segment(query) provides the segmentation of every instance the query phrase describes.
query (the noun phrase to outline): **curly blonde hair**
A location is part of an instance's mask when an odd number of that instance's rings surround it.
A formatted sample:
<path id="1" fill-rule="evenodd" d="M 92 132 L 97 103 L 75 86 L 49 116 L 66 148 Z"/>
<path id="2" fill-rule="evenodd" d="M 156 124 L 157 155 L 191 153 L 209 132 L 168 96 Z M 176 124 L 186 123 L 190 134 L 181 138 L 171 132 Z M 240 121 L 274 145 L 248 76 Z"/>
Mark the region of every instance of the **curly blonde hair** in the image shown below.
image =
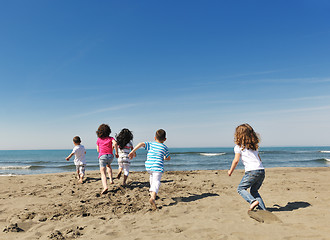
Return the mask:
<path id="1" fill-rule="evenodd" d="M 259 146 L 258 145 L 260 141 L 260 140 L 259 136 L 249 124 L 245 123 L 236 127 L 235 134 L 234 133 L 235 144 L 236 144 L 242 148 L 244 151 L 244 149 L 258 150 Z"/>

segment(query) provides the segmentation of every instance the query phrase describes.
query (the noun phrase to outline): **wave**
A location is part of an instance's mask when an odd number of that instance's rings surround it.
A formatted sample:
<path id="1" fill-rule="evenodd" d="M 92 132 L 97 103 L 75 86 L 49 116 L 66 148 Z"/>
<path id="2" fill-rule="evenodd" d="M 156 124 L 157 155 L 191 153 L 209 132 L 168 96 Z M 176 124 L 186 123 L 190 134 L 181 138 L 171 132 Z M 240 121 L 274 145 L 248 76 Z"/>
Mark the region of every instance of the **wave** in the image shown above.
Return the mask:
<path id="1" fill-rule="evenodd" d="M 33 167 L 31 166 L 0 166 L 0 169 L 3 170 L 18 169 L 30 169 Z"/>
<path id="2" fill-rule="evenodd" d="M 30 165 L 28 166 L 0 166 L 0 170 L 34 170 L 46 168 L 50 168 L 52 167 L 40 166 L 34 166 Z"/>
<path id="3" fill-rule="evenodd" d="M 175 169 L 177 167 L 184 167 L 188 169 L 192 168 L 197 169 L 201 169 L 199 170 L 205 169 L 205 168 L 210 166 L 212 167 L 225 166 L 229 166 L 230 164 L 231 163 L 221 162 L 214 163 L 209 162 L 207 163 L 202 163 L 204 164 L 198 163 L 189 163 L 188 167 L 187 164 L 183 163 L 175 163 L 169 164 L 163 167 L 166 169 L 170 168 L 171 169 Z M 133 170 L 133 167 L 132 168 Z"/>
<path id="4" fill-rule="evenodd" d="M 55 166 L 47 165 L 43 166 L 39 165 L 29 165 L 27 166 L 0 166 L 0 170 L 30 170 L 47 169 L 51 169 L 55 168 L 62 169 L 75 169 L 75 165 L 59 165 Z M 92 168 L 98 167 L 100 165 L 88 164 L 87 167 Z"/>
<path id="5" fill-rule="evenodd" d="M 199 152 L 172 152 L 169 154 L 174 155 L 196 155 L 211 156 L 217 156 L 224 155 L 227 154 L 223 152 L 219 153 L 215 153 Z"/>
<path id="6" fill-rule="evenodd" d="M 319 159 L 309 160 L 313 162 L 313 161 L 316 162 L 326 163 L 330 162 L 330 159 L 325 158 L 321 158 Z"/>
<path id="7" fill-rule="evenodd" d="M 330 161 L 330 159 L 324 158 L 320 158 L 316 159 L 301 159 L 299 160 L 295 159 L 297 160 L 281 161 L 277 161 L 279 160 L 270 162 L 265 161 L 265 165 L 267 162 L 267 164 L 271 163 L 272 164 L 277 164 L 294 163 L 300 164 L 311 163 L 315 162 L 318 163 L 329 163 Z"/>
<path id="8" fill-rule="evenodd" d="M 200 153 L 198 152 L 170 152 L 171 155 L 197 155 Z"/>
<path id="9" fill-rule="evenodd" d="M 308 153 L 306 154 L 312 153 L 316 153 L 319 151 L 313 150 L 304 150 L 302 151 L 294 151 L 290 153 L 293 154 L 303 154 Z"/>
<path id="10" fill-rule="evenodd" d="M 21 160 L 17 160 L 13 161 L 7 160 L 4 161 L 0 160 L 2 164 L 22 164 L 22 163 L 31 165 L 44 164 L 51 164 L 55 162 L 49 161 L 31 161 Z"/>
<path id="11" fill-rule="evenodd" d="M 222 152 L 220 153 L 199 153 L 200 155 L 205 156 L 211 156 L 209 157 L 214 156 L 219 156 L 227 154 Z"/>
<path id="12" fill-rule="evenodd" d="M 289 155 L 302 154 L 307 154 L 320 153 L 330 153 L 330 151 L 326 151 L 312 150 L 260 150 L 259 153 L 262 154 L 271 154 L 282 155 L 286 155 L 291 154 Z"/>

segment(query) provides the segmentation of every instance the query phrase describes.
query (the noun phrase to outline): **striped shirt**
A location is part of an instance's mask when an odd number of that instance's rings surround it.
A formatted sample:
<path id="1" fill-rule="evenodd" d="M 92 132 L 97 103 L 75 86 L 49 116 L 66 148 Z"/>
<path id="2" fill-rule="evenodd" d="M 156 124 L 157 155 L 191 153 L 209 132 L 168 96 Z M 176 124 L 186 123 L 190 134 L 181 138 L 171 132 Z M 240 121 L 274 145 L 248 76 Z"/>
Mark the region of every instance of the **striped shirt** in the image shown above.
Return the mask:
<path id="1" fill-rule="evenodd" d="M 170 154 L 168 149 L 166 145 L 162 143 L 154 142 L 145 142 L 145 151 L 146 149 L 148 151 L 147 155 L 147 159 L 145 163 L 145 166 L 147 171 L 164 172 L 164 157 L 168 158 Z"/>
<path id="2" fill-rule="evenodd" d="M 126 146 L 122 149 L 121 150 L 118 146 L 118 153 L 119 157 L 118 159 L 118 163 L 130 163 L 130 159 L 129 159 L 128 155 L 130 152 L 133 146 L 133 144 L 131 140 L 130 142 L 126 144 Z"/>

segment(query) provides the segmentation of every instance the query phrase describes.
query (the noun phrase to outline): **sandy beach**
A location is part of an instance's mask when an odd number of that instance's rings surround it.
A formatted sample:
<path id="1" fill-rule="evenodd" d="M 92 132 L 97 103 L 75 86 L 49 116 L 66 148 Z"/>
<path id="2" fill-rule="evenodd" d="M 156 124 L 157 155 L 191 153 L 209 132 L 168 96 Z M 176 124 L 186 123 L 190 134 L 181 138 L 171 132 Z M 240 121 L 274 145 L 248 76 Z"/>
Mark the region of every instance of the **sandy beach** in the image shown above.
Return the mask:
<path id="1" fill-rule="evenodd" d="M 99 172 L 87 172 L 87 177 L 84 184 L 78 184 L 73 173 L 50 174 L 1 177 L 0 198 L 0 239 L 136 239 L 282 239 L 329 239 L 330 233 L 329 225 L 330 219 L 330 168 L 274 168 L 266 170 L 266 179 L 260 191 L 268 209 L 275 218 L 258 214 L 252 218 L 247 213 L 249 205 L 238 195 L 236 188 L 243 174 L 243 170 L 236 170 L 232 176 L 228 178 L 227 171 L 223 170 L 213 171 L 190 171 L 166 172 L 163 176 L 157 203 L 159 209 L 152 212 L 148 199 L 148 174 L 144 172 L 132 172 L 129 177 L 129 186 L 124 188 L 120 186 L 121 181 L 115 180 L 115 184 L 110 186 L 108 194 L 100 195 L 101 185 Z"/>

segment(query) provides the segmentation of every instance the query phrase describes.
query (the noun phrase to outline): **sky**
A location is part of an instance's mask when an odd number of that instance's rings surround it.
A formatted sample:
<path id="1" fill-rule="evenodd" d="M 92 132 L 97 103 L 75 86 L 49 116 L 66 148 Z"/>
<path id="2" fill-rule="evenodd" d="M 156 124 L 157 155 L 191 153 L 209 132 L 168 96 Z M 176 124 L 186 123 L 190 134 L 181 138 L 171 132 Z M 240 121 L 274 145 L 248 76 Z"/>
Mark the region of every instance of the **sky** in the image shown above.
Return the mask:
<path id="1" fill-rule="evenodd" d="M 170 147 L 234 147 L 233 136 L 236 126 L 248 122 L 261 136 L 261 146 L 330 146 L 330 2 L 325 0 L 256 1 L 248 0 L 223 1 L 219 0 L 185 0 L 175 1 L 127 0 L 121 1 L 101 0 L 97 1 L 73 0 L 14 0 L 0 2 L 0 150 L 41 149 L 72 149 L 72 138 L 78 134 L 86 148 L 95 148 L 97 138 L 95 132 L 101 123 L 110 124 L 113 136 L 123 128 L 128 128 L 134 133 L 134 144 L 143 141 L 152 141 L 156 130 L 162 128 L 167 132 L 166 144 Z"/>

